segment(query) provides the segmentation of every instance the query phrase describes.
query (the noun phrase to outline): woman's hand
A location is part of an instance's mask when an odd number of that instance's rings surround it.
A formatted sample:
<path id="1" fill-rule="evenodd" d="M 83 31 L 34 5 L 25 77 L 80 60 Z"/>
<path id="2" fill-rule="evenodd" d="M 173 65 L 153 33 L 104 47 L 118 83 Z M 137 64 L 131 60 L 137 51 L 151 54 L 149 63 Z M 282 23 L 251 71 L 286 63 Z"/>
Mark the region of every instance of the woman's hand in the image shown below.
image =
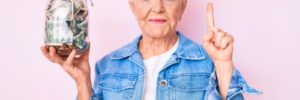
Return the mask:
<path id="1" fill-rule="evenodd" d="M 225 62 L 232 61 L 233 50 L 233 46 L 234 40 L 233 36 L 225 32 L 221 29 L 220 28 L 216 28 L 214 22 L 213 10 L 213 6 L 212 3 L 209 3 L 207 7 L 207 16 L 208 32 L 204 35 L 204 39 L 203 45 L 206 50 L 214 62 Z"/>
<path id="2" fill-rule="evenodd" d="M 73 50 L 67 58 L 59 56 L 56 52 L 56 48 L 52 47 L 47 48 L 46 46 L 42 46 L 41 49 L 42 52 L 45 57 L 50 61 L 54 63 L 56 63 L 60 65 L 64 71 L 68 73 L 75 81 L 77 85 L 78 89 L 78 99 L 83 99 L 87 100 L 88 98 L 91 94 L 91 81 L 90 74 L 89 55 L 90 45 L 89 45 L 87 50 L 78 57 L 76 54 L 76 50 Z"/>
<path id="3" fill-rule="evenodd" d="M 209 3 L 207 6 L 207 15 L 208 31 L 204 36 L 203 46 L 213 61 L 216 71 L 218 82 L 219 86 L 220 94 L 221 95 L 223 100 L 225 100 L 227 95 L 228 88 L 231 82 L 231 77 L 233 70 L 233 60 L 232 62 L 233 49 L 234 37 L 229 34 L 225 32 L 219 28 L 216 28 L 215 26 L 213 14 L 213 7 L 212 3 Z"/>

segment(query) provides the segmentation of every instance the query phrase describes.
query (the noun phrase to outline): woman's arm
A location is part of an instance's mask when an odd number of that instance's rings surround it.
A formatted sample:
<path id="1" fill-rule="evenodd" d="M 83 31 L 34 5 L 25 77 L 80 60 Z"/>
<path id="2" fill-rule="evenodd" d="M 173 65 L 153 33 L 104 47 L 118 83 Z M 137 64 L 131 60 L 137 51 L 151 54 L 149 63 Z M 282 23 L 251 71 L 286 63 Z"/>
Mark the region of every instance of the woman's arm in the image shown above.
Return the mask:
<path id="1" fill-rule="evenodd" d="M 208 31 L 209 32 L 204 35 L 204 39 L 203 46 L 208 53 L 211 58 L 212 58 L 216 71 L 218 82 L 220 95 L 221 95 L 223 100 L 227 99 L 226 98 L 228 89 L 231 82 L 231 78 L 233 70 L 234 69 L 232 60 L 233 50 L 233 45 L 234 41 L 233 36 L 232 36 L 229 34 L 220 29 L 215 27 L 214 19 L 213 14 L 213 7 L 212 3 L 209 3 L 207 7 L 207 13 Z"/>
<path id="2" fill-rule="evenodd" d="M 222 100 L 226 100 L 227 93 L 229 88 L 230 82 L 231 84 L 231 79 L 233 71 L 233 63 L 231 62 L 214 62 L 215 67 L 216 71 L 217 78 L 219 87 L 219 92 L 222 97 Z"/>
<path id="3" fill-rule="evenodd" d="M 90 96 L 91 98 L 92 92 L 92 88 L 91 81 L 90 77 L 87 77 L 86 80 L 80 80 L 80 82 L 75 82 L 77 83 L 78 95 L 78 100 L 89 100 Z"/>

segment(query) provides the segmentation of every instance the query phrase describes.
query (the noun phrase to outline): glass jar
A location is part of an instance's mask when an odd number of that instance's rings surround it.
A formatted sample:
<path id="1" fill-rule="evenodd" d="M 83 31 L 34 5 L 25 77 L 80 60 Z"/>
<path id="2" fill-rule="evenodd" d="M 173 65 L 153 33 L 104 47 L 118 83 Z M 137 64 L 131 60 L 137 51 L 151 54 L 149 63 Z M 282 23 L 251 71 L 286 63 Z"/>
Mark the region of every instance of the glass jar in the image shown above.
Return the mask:
<path id="1" fill-rule="evenodd" d="M 55 48 L 57 52 L 58 55 L 65 56 L 69 55 L 72 50 L 76 49 L 78 53 L 81 53 L 85 51 L 88 47 L 87 41 L 88 35 L 88 9 L 87 2 L 84 0 L 49 0 L 46 10 L 45 31 L 45 43 L 47 47 L 51 46 Z"/>

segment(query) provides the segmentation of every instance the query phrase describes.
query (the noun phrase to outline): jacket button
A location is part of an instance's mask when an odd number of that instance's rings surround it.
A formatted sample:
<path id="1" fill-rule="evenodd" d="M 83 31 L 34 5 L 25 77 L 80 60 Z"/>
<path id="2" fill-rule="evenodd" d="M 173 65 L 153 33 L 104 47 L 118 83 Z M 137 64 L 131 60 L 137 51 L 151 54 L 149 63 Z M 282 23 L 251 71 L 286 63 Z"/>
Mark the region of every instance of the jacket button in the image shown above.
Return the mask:
<path id="1" fill-rule="evenodd" d="M 167 86 L 167 84 L 168 84 L 166 80 L 161 80 L 160 82 L 160 86 L 165 87 L 163 86 Z"/>

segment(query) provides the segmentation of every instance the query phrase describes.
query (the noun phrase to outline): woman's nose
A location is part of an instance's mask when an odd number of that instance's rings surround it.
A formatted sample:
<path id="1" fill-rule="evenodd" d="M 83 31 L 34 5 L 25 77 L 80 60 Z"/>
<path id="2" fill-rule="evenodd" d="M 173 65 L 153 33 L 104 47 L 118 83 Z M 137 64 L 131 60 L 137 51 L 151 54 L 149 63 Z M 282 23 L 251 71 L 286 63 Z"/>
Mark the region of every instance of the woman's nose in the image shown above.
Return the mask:
<path id="1" fill-rule="evenodd" d="M 165 8 L 162 0 L 155 0 L 157 1 L 153 3 L 152 10 L 154 13 L 163 13 L 165 10 Z"/>

